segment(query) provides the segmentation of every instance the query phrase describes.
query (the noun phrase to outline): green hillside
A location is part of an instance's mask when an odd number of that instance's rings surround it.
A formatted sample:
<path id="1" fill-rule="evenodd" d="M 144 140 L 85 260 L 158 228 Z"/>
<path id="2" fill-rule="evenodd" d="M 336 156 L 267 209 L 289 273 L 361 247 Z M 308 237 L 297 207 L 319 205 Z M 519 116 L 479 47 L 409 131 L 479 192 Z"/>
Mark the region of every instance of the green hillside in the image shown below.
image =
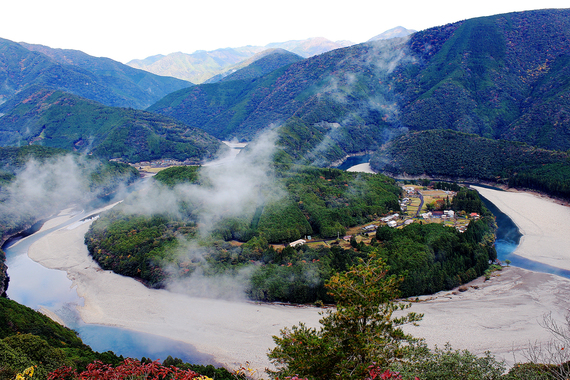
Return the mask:
<path id="1" fill-rule="evenodd" d="M 109 351 L 104 353 L 96 352 L 82 342 L 75 332 L 53 321 L 46 316 L 6 298 L 0 298 L 0 355 L 3 359 L 0 368 L 0 379 L 15 379 L 17 374 L 29 367 L 36 366 L 33 378 L 47 379 L 47 374 L 62 366 L 70 366 L 75 369 L 84 370 L 88 364 L 96 360 L 115 365 L 121 362 L 122 358 Z"/>
<path id="2" fill-rule="evenodd" d="M 205 83 L 215 83 L 220 81 L 224 81 L 248 79 L 253 79 L 264 75 L 284 66 L 303 60 L 304 59 L 300 56 L 282 49 L 268 49 L 255 55 L 249 59 L 229 68 L 228 70 L 221 74 L 215 76 L 204 82 Z"/>
<path id="3" fill-rule="evenodd" d="M 471 19 L 418 32 L 405 39 L 372 42 L 335 50 L 298 62 L 253 80 L 202 85 L 172 93 L 152 106 L 149 110 L 167 115 L 207 131 L 219 138 L 249 139 L 259 130 L 284 123 L 292 116 L 310 125 L 326 122 L 338 125 L 345 134 L 356 127 L 377 131 L 369 135 L 375 146 L 379 146 L 390 138 L 408 130 L 449 129 L 496 139 L 520 141 L 546 149 L 566 150 L 570 148 L 569 119 L 566 112 L 568 95 L 568 67 L 570 52 L 570 9 L 552 9 L 514 13 Z M 358 141 L 348 152 L 366 150 Z"/>
<path id="4" fill-rule="evenodd" d="M 15 146 L 32 144 L 41 145 L 93 154 L 98 157 L 109 159 L 116 158 L 129 162 L 167 158 L 198 163 L 203 160 L 213 158 L 222 145 L 219 141 L 200 130 L 186 126 L 172 119 L 142 111 L 131 109 L 109 107 L 65 92 L 31 88 L 18 94 L 16 98 L 0 106 L 0 110 L 8 112 L 0 119 L 0 146 Z"/>
<path id="5" fill-rule="evenodd" d="M 554 9 L 514 13 L 472 19 L 457 23 L 416 33 L 411 38 L 408 45 L 417 59 L 416 64 L 399 67 L 394 74 L 395 91 L 399 93 L 399 103 L 402 113 L 402 123 L 411 129 L 425 129 L 444 128 L 473 133 L 487 137 L 521 141 L 544 148 L 565 150 L 570 147 L 569 136 L 567 132 L 568 121 L 565 110 L 568 94 L 568 42 L 570 38 L 570 10 Z"/>
<path id="6" fill-rule="evenodd" d="M 439 178 L 459 178 L 475 181 L 492 181 L 515 187 L 523 187 L 543 191 L 549 194 L 570 199 L 570 155 L 564 152 L 541 149 L 522 143 L 484 138 L 476 135 L 448 130 L 428 130 L 430 131 L 413 132 L 394 139 L 384 146 L 373 155 L 370 162 L 374 170 L 397 176 L 425 176 Z"/>
<path id="7" fill-rule="evenodd" d="M 95 58 L 79 51 L 54 49 L 37 45 L 20 44 L 4 39 L 0 39 L 0 102 L 8 100 L 17 93 L 31 86 L 38 86 L 61 90 L 111 106 L 142 109 L 147 107 L 169 93 L 193 85 L 188 82 L 174 78 L 162 77 L 140 70 L 135 69 L 106 58 Z"/>

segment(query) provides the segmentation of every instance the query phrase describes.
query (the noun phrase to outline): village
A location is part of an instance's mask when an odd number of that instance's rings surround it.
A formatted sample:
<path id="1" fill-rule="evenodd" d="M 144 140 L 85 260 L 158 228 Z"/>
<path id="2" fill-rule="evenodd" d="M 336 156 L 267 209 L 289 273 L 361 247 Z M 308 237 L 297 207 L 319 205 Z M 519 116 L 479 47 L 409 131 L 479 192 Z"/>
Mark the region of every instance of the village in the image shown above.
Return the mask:
<path id="1" fill-rule="evenodd" d="M 448 227 L 456 228 L 460 233 L 465 231 L 471 220 L 477 220 L 480 216 L 476 213 L 467 214 L 463 212 L 457 213 L 450 208 L 450 203 L 456 193 L 453 191 L 436 189 L 427 186 L 407 184 L 402 184 L 404 196 L 400 201 L 400 212 L 381 217 L 367 224 L 349 228 L 345 236 L 339 236 L 335 239 L 319 239 L 313 240 L 310 236 L 291 242 L 289 246 L 296 247 L 306 244 L 312 247 L 321 246 L 329 246 L 337 244 L 348 249 L 350 242 L 353 237 L 357 243 L 363 242 L 368 243 L 374 238 L 378 227 L 387 226 L 393 228 L 402 228 L 413 223 L 438 223 Z"/>

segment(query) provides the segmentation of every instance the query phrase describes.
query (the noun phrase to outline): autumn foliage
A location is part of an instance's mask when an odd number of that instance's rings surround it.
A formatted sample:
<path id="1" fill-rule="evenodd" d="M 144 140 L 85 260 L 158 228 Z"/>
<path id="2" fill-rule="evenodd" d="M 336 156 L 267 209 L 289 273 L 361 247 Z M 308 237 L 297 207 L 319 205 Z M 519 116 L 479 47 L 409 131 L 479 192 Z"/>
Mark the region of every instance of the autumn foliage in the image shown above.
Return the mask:
<path id="1" fill-rule="evenodd" d="M 87 366 L 87 370 L 80 373 L 70 367 L 62 367 L 48 375 L 48 380 L 104 380 L 127 379 L 137 379 L 160 380 L 164 379 L 181 380 L 189 380 L 193 379 L 202 380 L 208 380 L 209 378 L 190 370 L 182 370 L 173 366 L 167 367 L 162 365 L 157 361 L 147 363 L 143 363 L 136 359 L 126 358 L 123 363 L 116 367 L 97 361 Z"/>

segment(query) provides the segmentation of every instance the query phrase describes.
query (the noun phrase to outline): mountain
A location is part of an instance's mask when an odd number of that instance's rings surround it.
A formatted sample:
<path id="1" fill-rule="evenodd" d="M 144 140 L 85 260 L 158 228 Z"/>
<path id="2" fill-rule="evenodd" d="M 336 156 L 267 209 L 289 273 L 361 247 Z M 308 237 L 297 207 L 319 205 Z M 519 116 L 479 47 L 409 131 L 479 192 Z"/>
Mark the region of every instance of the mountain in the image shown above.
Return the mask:
<path id="1" fill-rule="evenodd" d="M 570 9 L 552 9 L 507 14 L 473 19 L 416 33 L 410 39 L 409 46 L 416 59 L 416 64 L 399 68 L 394 76 L 395 91 L 400 95 L 401 123 L 412 129 L 447 128 L 476 134 L 487 137 L 521 141 L 544 148 L 565 150 L 570 147 L 569 120 L 566 110 L 569 101 Z"/>
<path id="2" fill-rule="evenodd" d="M 143 60 L 132 60 L 126 64 L 132 67 L 142 69 L 160 75 L 167 75 L 197 83 L 202 83 L 215 76 L 230 70 L 233 66 L 258 54 L 268 49 L 283 49 L 299 55 L 304 58 L 342 47 L 354 44 L 348 41 L 341 41 L 333 42 L 324 38 L 310 38 L 312 39 L 290 41 L 278 43 L 272 43 L 265 46 L 248 46 L 237 48 L 227 48 L 210 51 L 199 51 L 189 54 L 179 52 L 170 54 L 166 56 L 156 56 L 147 58 Z"/>
<path id="3" fill-rule="evenodd" d="M 226 81 L 246 79 L 253 79 L 264 75 L 284 66 L 301 61 L 304 59 L 300 56 L 283 49 L 268 49 L 256 54 L 252 57 L 233 66 L 225 72 L 215 76 L 206 81 L 205 83 L 214 83 L 222 81 Z"/>
<path id="4" fill-rule="evenodd" d="M 128 162 L 135 162 L 167 158 L 198 163 L 205 159 L 213 158 L 222 145 L 219 141 L 200 130 L 192 128 L 170 118 L 139 110 L 109 107 L 91 100 L 57 90 L 38 88 L 29 88 L 18 94 L 16 98 L 0 106 L 0 111 L 5 113 L 0 119 L 0 146 L 42 145 L 87 153 L 106 159 L 118 158 Z"/>
<path id="5" fill-rule="evenodd" d="M 95 58 L 79 51 L 54 49 L 38 45 L 20 44 L 0 38 L 0 102 L 4 102 L 17 93 L 29 86 L 39 86 L 62 90 L 112 106 L 144 108 L 171 92 L 183 88 L 193 85 L 179 79 L 162 77 L 128 67 L 115 61 L 105 58 Z"/>
<path id="6" fill-rule="evenodd" d="M 405 37 L 418 31 L 415 30 L 407 29 L 401 26 L 396 27 L 388 30 L 376 36 L 369 39 L 368 42 L 380 40 L 382 40 L 394 38 L 400 38 Z"/>
<path id="7" fill-rule="evenodd" d="M 254 80 L 225 82 L 197 86 L 172 93 L 152 106 L 148 110 L 167 115 L 204 130 L 219 138 L 248 139 L 262 129 L 282 124 L 294 116 L 309 126 L 324 123 L 337 126 L 330 133 L 340 135 L 355 127 L 372 126 L 377 132 L 369 137 L 379 146 L 387 140 L 409 130 L 450 129 L 496 139 L 516 140 L 547 149 L 566 150 L 570 148 L 570 118 L 567 111 L 570 99 L 570 9 L 550 9 L 505 14 L 471 19 L 418 32 L 406 38 L 379 40 L 330 51 L 279 69 Z M 352 149 L 369 149 L 355 144 Z"/>
<path id="8" fill-rule="evenodd" d="M 152 106 L 147 110 L 170 116 L 190 125 L 198 127 L 219 138 L 236 138 L 247 139 L 268 126 L 281 124 L 294 115 L 311 124 L 323 122 L 337 123 L 341 126 L 374 125 L 379 128 L 388 124 L 378 110 L 370 108 L 369 104 L 381 110 L 380 99 L 370 99 L 382 91 L 386 84 L 378 81 L 383 74 L 378 68 L 381 63 L 380 59 L 386 60 L 404 47 L 403 42 L 394 40 L 387 40 L 335 50 L 283 67 L 254 80 L 242 80 L 199 85 L 191 89 L 185 89 L 172 93 Z M 374 58 L 383 48 L 388 52 L 384 58 Z M 372 65 L 372 58 L 376 59 Z"/>
<path id="9" fill-rule="evenodd" d="M 276 43 L 271 43 L 265 46 L 268 48 L 279 48 L 287 50 L 306 58 L 327 52 L 336 49 L 354 45 L 354 43 L 350 41 L 331 41 L 322 37 L 316 37 L 303 40 L 294 40 Z"/>
<path id="10" fill-rule="evenodd" d="M 248 46 L 239 48 L 225 48 L 207 52 L 202 50 L 189 54 L 180 52 L 172 53 L 155 60 L 148 58 L 144 60 L 132 60 L 126 64 L 131 67 L 144 70 L 159 75 L 165 75 L 190 81 L 193 83 L 201 83 L 215 75 L 222 73 L 229 67 L 249 58 L 265 49 L 261 47 L 256 47 Z"/>

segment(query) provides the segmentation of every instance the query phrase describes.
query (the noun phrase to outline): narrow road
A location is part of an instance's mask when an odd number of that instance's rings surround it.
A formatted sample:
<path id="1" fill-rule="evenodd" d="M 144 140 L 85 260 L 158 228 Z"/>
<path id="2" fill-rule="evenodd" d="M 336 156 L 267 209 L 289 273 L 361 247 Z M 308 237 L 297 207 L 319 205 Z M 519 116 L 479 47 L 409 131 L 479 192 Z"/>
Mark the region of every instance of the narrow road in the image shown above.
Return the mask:
<path id="1" fill-rule="evenodd" d="M 423 206 L 424 200 L 423 195 L 418 191 L 419 196 L 420 200 L 420 204 L 416 213 L 416 217 L 419 217 L 419 215 Z"/>

